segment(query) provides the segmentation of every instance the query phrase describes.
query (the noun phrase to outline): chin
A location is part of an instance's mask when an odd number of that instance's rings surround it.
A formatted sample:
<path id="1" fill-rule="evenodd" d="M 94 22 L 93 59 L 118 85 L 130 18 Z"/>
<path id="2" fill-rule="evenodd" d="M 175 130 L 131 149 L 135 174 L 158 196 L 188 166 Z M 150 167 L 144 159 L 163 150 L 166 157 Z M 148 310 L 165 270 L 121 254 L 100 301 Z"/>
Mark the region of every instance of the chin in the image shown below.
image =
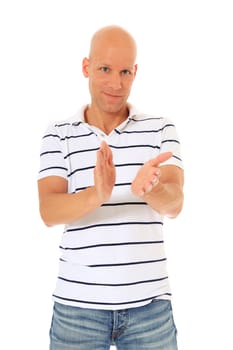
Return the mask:
<path id="1" fill-rule="evenodd" d="M 102 107 L 105 107 L 102 109 L 106 112 L 111 113 L 117 113 L 123 109 L 126 104 L 123 102 L 124 103 L 113 104 L 109 103 L 105 104 L 106 105 Z"/>

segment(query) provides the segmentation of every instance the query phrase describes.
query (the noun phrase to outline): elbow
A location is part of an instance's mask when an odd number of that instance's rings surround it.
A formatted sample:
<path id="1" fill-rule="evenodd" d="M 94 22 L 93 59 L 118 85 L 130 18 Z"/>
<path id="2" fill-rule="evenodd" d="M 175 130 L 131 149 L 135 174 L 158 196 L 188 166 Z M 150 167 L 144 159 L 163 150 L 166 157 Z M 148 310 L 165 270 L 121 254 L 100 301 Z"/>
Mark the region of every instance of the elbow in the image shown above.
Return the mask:
<path id="1" fill-rule="evenodd" d="M 42 216 L 41 215 L 42 220 L 45 225 L 45 226 L 50 227 L 54 226 L 54 224 L 49 220 L 48 220 Z"/>
<path id="2" fill-rule="evenodd" d="M 183 203 L 184 199 L 183 200 L 183 195 L 182 195 L 178 203 L 176 202 L 174 206 L 172 206 L 171 210 L 165 214 L 168 217 L 173 219 L 177 218 L 182 211 L 183 207 Z"/>
<path id="3" fill-rule="evenodd" d="M 49 216 L 47 211 L 40 207 L 40 215 L 43 222 L 47 227 L 51 227 L 55 225 L 55 224 L 51 219 Z"/>
<path id="4" fill-rule="evenodd" d="M 166 214 L 167 217 L 173 219 L 177 218 L 181 212 L 182 211 L 182 207 L 178 208 L 177 208 L 172 211 L 171 212 Z"/>
<path id="5" fill-rule="evenodd" d="M 166 217 L 174 219 L 178 217 L 181 212 L 183 208 L 184 196 L 182 191 L 179 196 L 174 200 L 169 203 L 166 203 L 168 204 L 164 206 L 162 215 L 166 216 Z"/>
<path id="6" fill-rule="evenodd" d="M 43 221 L 46 226 L 49 227 L 53 227 L 54 225 L 54 224 L 47 222 Z"/>

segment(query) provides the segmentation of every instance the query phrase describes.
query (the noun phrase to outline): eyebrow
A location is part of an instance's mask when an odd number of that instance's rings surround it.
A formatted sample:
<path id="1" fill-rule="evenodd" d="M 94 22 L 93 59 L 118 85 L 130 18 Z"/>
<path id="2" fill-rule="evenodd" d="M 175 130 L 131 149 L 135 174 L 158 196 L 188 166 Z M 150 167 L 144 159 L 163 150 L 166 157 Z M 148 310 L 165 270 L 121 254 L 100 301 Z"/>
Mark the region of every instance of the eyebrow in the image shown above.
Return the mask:
<path id="1" fill-rule="evenodd" d="M 101 67 L 103 66 L 105 67 L 112 68 L 111 64 L 103 63 L 99 63 L 97 64 L 96 62 L 95 66 L 97 67 Z M 132 66 L 125 66 L 120 69 L 120 71 L 125 70 L 133 70 L 134 66 L 134 65 Z"/>

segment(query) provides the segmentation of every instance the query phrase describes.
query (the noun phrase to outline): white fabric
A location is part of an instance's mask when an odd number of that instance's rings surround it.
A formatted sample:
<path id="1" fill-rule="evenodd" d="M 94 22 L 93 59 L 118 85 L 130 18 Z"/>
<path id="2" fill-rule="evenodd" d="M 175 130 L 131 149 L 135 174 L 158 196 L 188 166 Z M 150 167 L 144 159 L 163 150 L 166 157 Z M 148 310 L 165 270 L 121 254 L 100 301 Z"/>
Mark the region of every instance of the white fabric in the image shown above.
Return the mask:
<path id="1" fill-rule="evenodd" d="M 132 106 L 128 119 L 109 134 L 105 136 L 102 131 L 85 123 L 83 118 L 84 108 L 73 118 L 49 126 L 42 141 L 39 179 L 50 175 L 61 176 L 67 179 L 69 192 L 74 193 L 93 185 L 93 172 L 96 160 L 96 152 L 103 137 L 111 148 L 116 169 L 116 182 L 110 200 L 99 208 L 83 218 L 65 226 L 61 241 L 61 256 L 57 283 L 53 296 L 54 300 L 61 303 L 74 306 L 102 309 L 120 309 L 140 306 L 150 302 L 154 298 L 170 299 L 171 294 L 167 272 L 163 238 L 163 218 L 139 198 L 132 194 L 130 186 L 140 166 L 146 161 L 157 156 L 161 152 L 172 151 L 174 156 L 164 163 L 182 167 L 179 142 L 175 126 L 170 120 L 138 113 Z"/>

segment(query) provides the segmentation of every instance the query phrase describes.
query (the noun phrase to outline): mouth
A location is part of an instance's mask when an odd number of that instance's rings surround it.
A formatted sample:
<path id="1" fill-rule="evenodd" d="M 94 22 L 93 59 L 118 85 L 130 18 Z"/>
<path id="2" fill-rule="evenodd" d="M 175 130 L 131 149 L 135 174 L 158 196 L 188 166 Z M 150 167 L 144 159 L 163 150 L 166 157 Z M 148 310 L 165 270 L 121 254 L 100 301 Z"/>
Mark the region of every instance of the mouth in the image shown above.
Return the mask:
<path id="1" fill-rule="evenodd" d="M 107 92 L 103 92 L 104 95 L 110 98 L 122 98 L 122 95 L 118 95 L 113 93 Z"/>

